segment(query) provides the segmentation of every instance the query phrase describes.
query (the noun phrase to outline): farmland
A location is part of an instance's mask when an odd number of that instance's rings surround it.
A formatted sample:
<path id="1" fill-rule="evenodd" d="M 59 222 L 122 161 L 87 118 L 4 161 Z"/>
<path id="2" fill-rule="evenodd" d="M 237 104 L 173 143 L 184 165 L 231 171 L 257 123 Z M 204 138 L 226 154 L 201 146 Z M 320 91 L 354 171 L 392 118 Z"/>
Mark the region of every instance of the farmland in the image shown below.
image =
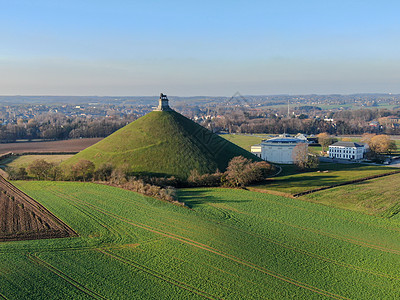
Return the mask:
<path id="1" fill-rule="evenodd" d="M 79 237 L 49 240 L 24 241 L 0 244 L 0 295 L 12 299 L 118 298 L 123 299 L 141 298 L 176 299 L 200 298 L 219 299 L 280 299 L 284 298 L 311 299 L 331 298 L 338 299 L 369 299 L 396 298 L 400 290 L 398 270 L 400 266 L 399 220 L 395 218 L 387 219 L 341 210 L 304 201 L 242 190 L 220 189 L 185 189 L 179 191 L 180 200 L 186 202 L 191 209 L 176 206 L 121 189 L 89 183 L 59 182 L 21 182 L 15 184 L 40 202 L 78 232 Z"/>
<path id="2" fill-rule="evenodd" d="M 376 175 L 388 173 L 397 170 L 396 168 L 390 168 L 383 166 L 379 166 L 356 164 L 345 164 L 323 163 L 317 169 L 321 172 L 314 171 L 298 173 L 292 165 L 284 166 L 284 171 L 281 176 L 269 179 L 267 183 L 255 186 L 256 188 L 277 191 L 289 194 L 294 194 L 306 191 L 338 184 L 354 180 Z"/>
<path id="3" fill-rule="evenodd" d="M 48 162 L 58 164 L 67 159 L 72 157 L 74 155 L 59 155 L 55 154 L 53 155 L 30 155 L 12 156 L 4 159 L 0 161 L 0 166 L 15 167 L 13 168 L 23 167 L 27 168 L 30 164 L 36 160 L 42 159 Z"/>
<path id="4" fill-rule="evenodd" d="M 261 143 L 262 140 L 270 138 L 272 136 L 265 134 L 248 135 L 236 134 L 222 134 L 220 136 L 228 140 L 249 151 L 251 150 L 251 146 L 257 144 Z"/>
<path id="5" fill-rule="evenodd" d="M 84 138 L 82 139 L 75 139 L 55 141 L 44 141 L 28 142 L 6 143 L 0 143 L 0 154 L 11 152 L 15 153 L 38 152 L 78 152 L 96 143 L 102 139 L 100 138 Z"/>
<path id="6" fill-rule="evenodd" d="M 400 175 L 396 174 L 387 177 L 374 179 L 346 186 L 337 187 L 324 191 L 314 193 L 300 197 L 301 199 L 345 209 L 349 209 L 379 216 L 389 216 L 396 214 L 400 211 Z"/>
<path id="7" fill-rule="evenodd" d="M 76 233 L 59 219 L 34 200 L 16 188 L 2 177 L 0 177 L 0 241 L 8 241 L 32 239 L 54 238 L 61 237 L 76 236 Z"/>

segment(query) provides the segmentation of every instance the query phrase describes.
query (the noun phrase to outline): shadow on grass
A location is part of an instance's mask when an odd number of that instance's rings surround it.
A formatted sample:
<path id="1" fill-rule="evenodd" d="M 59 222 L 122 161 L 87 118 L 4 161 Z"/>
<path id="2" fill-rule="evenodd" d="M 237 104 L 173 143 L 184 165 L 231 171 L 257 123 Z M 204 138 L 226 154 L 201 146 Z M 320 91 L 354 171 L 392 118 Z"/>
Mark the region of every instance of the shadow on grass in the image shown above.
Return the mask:
<path id="1" fill-rule="evenodd" d="M 284 184 L 291 183 L 298 187 L 309 186 L 311 181 L 313 186 L 321 186 L 332 185 L 338 182 L 337 181 L 338 176 L 328 175 L 323 174 L 325 175 L 321 176 L 295 176 L 287 178 L 279 179 L 280 178 L 272 179 L 266 183 L 270 186 L 274 186 Z"/>
<path id="2" fill-rule="evenodd" d="M 14 155 L 10 156 L 1 160 L 0 161 L 0 165 L 5 168 L 8 165 L 18 158 L 20 156 L 12 156 Z"/>
<path id="3" fill-rule="evenodd" d="M 284 169 L 281 175 L 277 178 L 286 176 L 291 175 L 306 174 L 311 172 L 322 171 L 341 171 L 348 170 L 350 171 L 356 169 L 371 169 L 379 171 L 384 170 L 396 169 L 385 166 L 372 166 L 355 163 L 342 164 L 336 163 L 327 163 L 321 163 L 317 168 L 308 170 L 301 170 L 293 165 L 279 165 Z"/>
<path id="4" fill-rule="evenodd" d="M 317 188 L 335 185 L 357 179 L 394 171 L 397 168 L 390 168 L 383 166 L 370 166 L 359 164 L 347 164 L 325 163 L 321 163 L 317 169 L 306 171 L 295 170 L 297 169 L 293 166 L 285 166 L 283 174 L 279 176 L 268 179 L 253 186 L 257 188 L 277 190 L 293 193 L 296 193 Z"/>
<path id="5" fill-rule="evenodd" d="M 229 199 L 229 200 L 218 197 L 212 196 L 208 190 L 196 190 L 187 189 L 183 190 L 178 190 L 178 195 L 179 201 L 183 201 L 189 208 L 193 208 L 197 206 L 206 204 L 211 203 L 234 203 L 241 202 L 239 203 L 248 202 L 251 200 L 233 200 Z"/>

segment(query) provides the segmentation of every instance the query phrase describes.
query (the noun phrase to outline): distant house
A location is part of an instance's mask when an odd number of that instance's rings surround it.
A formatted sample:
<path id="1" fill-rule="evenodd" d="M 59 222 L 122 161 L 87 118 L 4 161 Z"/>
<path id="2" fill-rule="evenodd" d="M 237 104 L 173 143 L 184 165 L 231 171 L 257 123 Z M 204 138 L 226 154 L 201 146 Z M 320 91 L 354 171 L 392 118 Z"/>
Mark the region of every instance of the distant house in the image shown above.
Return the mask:
<path id="1" fill-rule="evenodd" d="M 301 133 L 299 133 L 294 137 L 301 140 L 302 140 L 307 143 L 309 144 L 318 143 L 318 138 L 313 135 L 309 135 Z"/>
<path id="2" fill-rule="evenodd" d="M 378 119 L 378 122 L 383 125 L 387 127 L 397 128 L 400 127 L 400 118 L 396 116 L 390 116 L 386 117 L 382 117 Z"/>
<path id="3" fill-rule="evenodd" d="M 294 137 L 296 138 L 305 141 L 303 142 L 307 142 L 307 136 L 305 134 L 299 133 Z"/>
<path id="4" fill-rule="evenodd" d="M 370 123 L 369 121 L 369 126 L 375 128 L 379 127 L 379 122 L 377 121 L 371 121 Z"/>
<path id="5" fill-rule="evenodd" d="M 304 140 L 299 139 L 291 137 L 288 135 L 280 135 L 280 136 L 265 140 L 261 144 L 252 146 L 251 148 L 251 152 L 256 155 L 267 161 L 276 163 L 289 164 L 293 164 L 292 152 L 296 145 L 302 143 L 308 145 L 308 143 Z M 259 155 L 261 151 L 261 156 Z"/>
<path id="6" fill-rule="evenodd" d="M 337 142 L 329 146 L 329 157 L 332 158 L 355 160 L 362 159 L 364 155 L 365 150 L 365 146 L 362 144 L 357 143 L 353 142 Z"/>

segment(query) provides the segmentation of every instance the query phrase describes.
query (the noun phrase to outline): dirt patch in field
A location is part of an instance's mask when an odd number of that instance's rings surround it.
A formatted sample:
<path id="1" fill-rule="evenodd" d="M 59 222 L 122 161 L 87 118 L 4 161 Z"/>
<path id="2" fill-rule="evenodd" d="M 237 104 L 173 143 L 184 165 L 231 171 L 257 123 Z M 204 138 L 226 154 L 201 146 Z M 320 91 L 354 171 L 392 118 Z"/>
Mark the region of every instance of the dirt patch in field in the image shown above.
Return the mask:
<path id="1" fill-rule="evenodd" d="M 69 226 L 64 223 L 40 204 L 7 181 L 2 177 L 0 177 L 0 241 L 26 240 L 31 239 L 36 239 L 59 238 L 64 237 L 77 236 L 76 232 L 72 230 Z"/>
<path id="2" fill-rule="evenodd" d="M 32 142 L 28 142 L 8 143 L 0 144 L 0 154 L 2 154 L 10 152 L 15 153 L 38 152 L 79 152 L 103 139 L 101 138 L 86 138 L 84 139 L 76 139 L 56 141 Z"/>

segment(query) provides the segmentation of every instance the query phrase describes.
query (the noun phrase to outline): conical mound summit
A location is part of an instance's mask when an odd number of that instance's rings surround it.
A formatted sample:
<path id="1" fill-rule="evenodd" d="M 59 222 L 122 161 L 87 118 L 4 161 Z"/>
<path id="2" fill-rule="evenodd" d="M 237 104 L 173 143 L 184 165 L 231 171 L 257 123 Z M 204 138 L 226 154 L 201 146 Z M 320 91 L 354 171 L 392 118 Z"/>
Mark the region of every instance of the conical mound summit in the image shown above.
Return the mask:
<path id="1" fill-rule="evenodd" d="M 71 165 L 82 159 L 92 161 L 98 167 L 105 163 L 110 163 L 115 167 L 123 167 L 133 174 L 140 174 L 156 176 L 175 176 L 182 179 L 186 179 L 192 169 L 196 169 L 201 173 L 211 173 L 217 170 L 224 171 L 232 158 L 239 155 L 255 160 L 260 160 L 256 156 L 203 127 L 173 110 L 168 111 L 153 111 L 122 128 L 96 144 L 82 151 L 67 161 L 66 165 Z"/>

